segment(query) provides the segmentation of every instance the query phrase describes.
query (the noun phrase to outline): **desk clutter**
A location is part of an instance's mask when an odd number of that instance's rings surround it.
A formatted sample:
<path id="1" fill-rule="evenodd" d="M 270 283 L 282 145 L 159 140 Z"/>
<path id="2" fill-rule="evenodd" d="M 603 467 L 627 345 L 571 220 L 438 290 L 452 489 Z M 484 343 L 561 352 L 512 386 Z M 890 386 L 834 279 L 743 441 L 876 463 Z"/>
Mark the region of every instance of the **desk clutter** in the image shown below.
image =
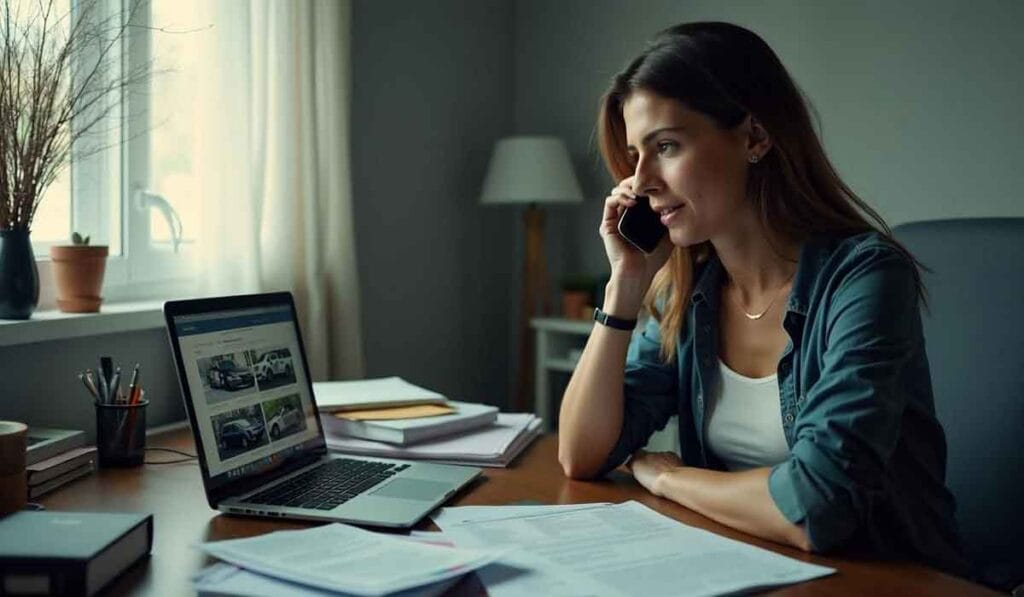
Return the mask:
<path id="1" fill-rule="evenodd" d="M 782 586 L 833 574 L 835 569 L 809 564 L 677 522 L 634 501 L 618 504 L 601 503 L 546 506 L 474 506 L 441 508 L 431 517 L 442 532 L 414 532 L 408 537 L 374 533 L 341 524 L 296 531 L 281 531 L 253 538 L 204 543 L 198 549 L 222 561 L 205 569 L 193 578 L 193 586 L 200 595 L 385 595 L 399 592 L 403 595 L 440 595 L 466 574 L 475 572 L 478 581 L 492 597 L 549 595 L 720 595 Z"/>
<path id="2" fill-rule="evenodd" d="M 507 467 L 541 432 L 541 419 L 530 413 L 517 414 L 501 413 L 493 406 L 449 400 L 440 394 L 414 385 L 397 377 L 347 382 L 317 382 L 313 387 L 329 450 L 367 456 L 430 461 L 447 464 L 498 467 Z"/>
<path id="3" fill-rule="evenodd" d="M 98 461 L 100 466 L 137 466 L 143 464 L 145 449 L 145 408 L 149 402 L 144 397 L 145 393 L 140 380 L 140 364 L 135 364 L 129 381 L 123 376 L 121 366 L 115 366 L 112 358 L 104 356 L 100 358 L 100 366 L 95 373 L 90 367 L 77 375 L 94 401 L 96 412 L 96 433 Z"/>

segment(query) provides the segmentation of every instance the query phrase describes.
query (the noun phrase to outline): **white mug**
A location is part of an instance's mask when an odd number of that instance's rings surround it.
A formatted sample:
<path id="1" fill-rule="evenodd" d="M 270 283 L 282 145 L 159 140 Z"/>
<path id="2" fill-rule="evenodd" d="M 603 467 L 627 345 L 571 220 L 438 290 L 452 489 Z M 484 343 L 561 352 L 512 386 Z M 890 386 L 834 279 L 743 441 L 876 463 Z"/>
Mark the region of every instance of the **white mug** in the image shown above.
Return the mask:
<path id="1" fill-rule="evenodd" d="M 0 421 L 0 516 L 23 509 L 27 501 L 26 459 L 27 439 L 27 426 L 23 423 L 8 421 Z"/>

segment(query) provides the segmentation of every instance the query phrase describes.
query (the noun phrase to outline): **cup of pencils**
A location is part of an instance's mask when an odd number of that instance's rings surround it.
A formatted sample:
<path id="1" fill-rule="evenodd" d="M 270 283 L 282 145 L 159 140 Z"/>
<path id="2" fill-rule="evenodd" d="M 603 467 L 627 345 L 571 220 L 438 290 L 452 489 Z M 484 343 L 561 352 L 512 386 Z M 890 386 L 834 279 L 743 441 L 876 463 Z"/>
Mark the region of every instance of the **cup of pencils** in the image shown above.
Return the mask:
<path id="1" fill-rule="evenodd" d="M 91 368 L 80 374 L 81 380 L 95 400 L 96 418 L 96 440 L 98 464 L 102 467 L 129 467 L 143 464 L 146 439 L 145 435 L 146 427 L 145 419 L 146 407 L 149 403 L 139 380 L 139 364 L 135 366 L 126 389 L 121 385 L 121 369 L 113 367 L 112 361 L 107 357 L 102 357 L 100 369 L 94 373 Z"/>

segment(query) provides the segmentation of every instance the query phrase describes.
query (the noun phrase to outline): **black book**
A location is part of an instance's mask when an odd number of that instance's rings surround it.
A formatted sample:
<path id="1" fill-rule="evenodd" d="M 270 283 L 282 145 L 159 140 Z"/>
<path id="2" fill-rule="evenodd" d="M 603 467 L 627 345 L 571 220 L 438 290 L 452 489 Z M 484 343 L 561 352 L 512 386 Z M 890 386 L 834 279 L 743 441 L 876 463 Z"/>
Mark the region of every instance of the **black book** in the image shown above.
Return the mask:
<path id="1" fill-rule="evenodd" d="M 93 595 L 132 565 L 150 552 L 153 538 L 153 519 L 151 514 L 20 511 L 0 519 L 0 586 L 4 595 Z"/>

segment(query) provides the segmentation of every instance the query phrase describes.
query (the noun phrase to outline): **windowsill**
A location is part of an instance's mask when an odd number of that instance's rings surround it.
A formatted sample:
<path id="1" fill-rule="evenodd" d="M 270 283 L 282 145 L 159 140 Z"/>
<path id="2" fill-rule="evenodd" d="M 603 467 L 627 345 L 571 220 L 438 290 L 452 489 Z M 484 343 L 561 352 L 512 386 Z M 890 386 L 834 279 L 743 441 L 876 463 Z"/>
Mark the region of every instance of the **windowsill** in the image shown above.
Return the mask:
<path id="1" fill-rule="evenodd" d="M 81 314 L 64 313 L 57 310 L 36 311 L 29 320 L 0 320 L 0 346 L 11 346 L 45 341 L 161 328 L 165 325 L 162 311 L 163 301 L 147 301 L 104 304 L 101 308 L 101 313 Z"/>

